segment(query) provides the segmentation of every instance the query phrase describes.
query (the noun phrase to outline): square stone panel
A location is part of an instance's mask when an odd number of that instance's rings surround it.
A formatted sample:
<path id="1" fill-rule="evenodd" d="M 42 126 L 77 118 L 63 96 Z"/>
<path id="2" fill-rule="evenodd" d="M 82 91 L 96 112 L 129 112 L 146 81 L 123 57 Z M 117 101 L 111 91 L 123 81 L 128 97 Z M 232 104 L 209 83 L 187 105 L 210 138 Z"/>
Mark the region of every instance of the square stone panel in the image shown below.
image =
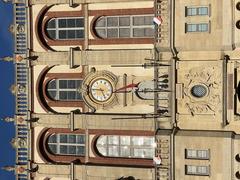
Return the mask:
<path id="1" fill-rule="evenodd" d="M 178 63 L 177 78 L 178 83 L 183 85 L 181 95 L 182 93 L 182 97 L 178 99 L 177 108 L 177 112 L 181 115 L 193 115 L 191 116 L 200 115 L 212 115 L 221 114 L 222 108 L 222 61 L 184 61 Z"/>

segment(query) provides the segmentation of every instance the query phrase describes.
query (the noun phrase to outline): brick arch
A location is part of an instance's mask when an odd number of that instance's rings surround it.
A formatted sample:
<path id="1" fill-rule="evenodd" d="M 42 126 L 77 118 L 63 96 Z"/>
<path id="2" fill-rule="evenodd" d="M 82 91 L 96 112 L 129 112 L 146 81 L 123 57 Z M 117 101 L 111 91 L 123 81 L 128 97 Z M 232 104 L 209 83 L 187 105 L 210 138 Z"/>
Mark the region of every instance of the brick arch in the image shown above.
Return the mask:
<path id="1" fill-rule="evenodd" d="M 44 6 L 39 13 L 36 19 L 35 30 L 36 36 L 41 47 L 47 51 L 47 50 L 56 51 L 50 47 L 53 46 L 75 46 L 73 45 L 80 46 L 78 45 L 83 46 L 84 44 L 84 40 L 54 40 L 48 37 L 46 30 L 47 22 L 53 18 L 70 17 L 83 17 L 84 13 L 84 11 L 48 11 L 55 5 L 50 5 L 52 6 Z"/>
<path id="2" fill-rule="evenodd" d="M 54 107 L 78 107 L 82 108 L 82 109 L 84 113 L 85 105 L 85 104 L 83 100 L 79 101 L 62 101 L 54 100 L 48 97 L 47 92 L 47 84 L 51 81 L 55 79 L 83 79 L 84 77 L 84 73 L 47 73 L 43 82 L 42 87 L 43 94 L 44 98 L 46 101 L 49 107 L 53 108 Z"/>
<path id="3" fill-rule="evenodd" d="M 46 75 L 50 69 L 54 67 L 55 66 L 48 67 L 48 66 L 44 68 L 40 73 L 36 82 L 36 86 L 35 90 L 37 99 L 40 105 L 46 113 L 47 112 L 52 112 L 57 113 L 52 109 L 50 108 L 45 98 L 44 93 L 42 89 L 42 86 Z"/>
<path id="4" fill-rule="evenodd" d="M 123 135 L 146 136 L 154 136 L 154 132 L 150 131 L 132 130 L 116 130 L 96 129 L 89 129 L 88 131 L 89 135 L 94 135 L 93 141 L 88 143 L 91 145 L 91 149 L 95 156 L 96 157 L 89 157 L 87 162 L 86 160 L 85 162 L 85 157 L 81 156 L 61 155 L 54 155 L 49 152 L 47 148 L 47 141 L 50 136 L 50 135 L 59 133 L 76 134 L 85 134 L 85 130 L 84 129 L 80 129 L 73 131 L 69 129 L 61 128 L 44 128 L 40 133 L 37 140 L 37 150 L 40 156 L 45 162 L 69 164 L 74 161 L 77 164 L 88 164 L 112 166 L 120 166 L 141 167 L 152 168 L 153 166 L 153 160 L 149 159 L 127 158 L 106 157 L 100 156 L 96 152 L 94 147 L 97 139 L 102 135 Z"/>
<path id="5" fill-rule="evenodd" d="M 42 32 L 43 28 L 43 22 L 45 15 L 48 11 L 53 5 L 49 6 L 47 6 L 47 5 L 43 7 L 40 11 L 36 19 L 35 24 L 35 31 L 36 37 L 40 45 L 43 49 L 47 51 L 49 50 L 54 51 L 47 43 L 46 40 L 45 40 Z"/>
<path id="6" fill-rule="evenodd" d="M 35 90 L 37 99 L 40 105 L 46 112 L 49 112 L 58 113 L 52 108 L 57 107 L 75 107 L 82 108 L 83 112 L 85 108 L 85 102 L 84 104 L 83 100 L 79 101 L 59 101 L 50 99 L 47 94 L 47 83 L 54 79 L 83 79 L 84 77 L 84 72 L 78 73 L 49 73 L 50 69 L 51 69 L 55 66 L 50 66 L 52 67 L 47 67 L 43 69 L 41 73 L 39 75 L 36 84 L 36 88 Z"/>

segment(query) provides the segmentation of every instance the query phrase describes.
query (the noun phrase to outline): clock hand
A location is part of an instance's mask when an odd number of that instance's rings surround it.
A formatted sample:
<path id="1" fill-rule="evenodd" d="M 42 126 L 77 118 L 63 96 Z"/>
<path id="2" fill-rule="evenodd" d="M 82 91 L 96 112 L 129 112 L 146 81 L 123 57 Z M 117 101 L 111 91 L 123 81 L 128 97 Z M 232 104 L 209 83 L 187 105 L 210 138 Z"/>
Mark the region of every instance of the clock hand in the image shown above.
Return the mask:
<path id="1" fill-rule="evenodd" d="M 102 92 L 104 98 L 106 98 L 105 94 L 104 93 L 102 89 L 101 93 Z"/>
<path id="2" fill-rule="evenodd" d="M 98 89 L 90 89 L 93 90 L 104 91 L 104 90 L 100 88 Z"/>

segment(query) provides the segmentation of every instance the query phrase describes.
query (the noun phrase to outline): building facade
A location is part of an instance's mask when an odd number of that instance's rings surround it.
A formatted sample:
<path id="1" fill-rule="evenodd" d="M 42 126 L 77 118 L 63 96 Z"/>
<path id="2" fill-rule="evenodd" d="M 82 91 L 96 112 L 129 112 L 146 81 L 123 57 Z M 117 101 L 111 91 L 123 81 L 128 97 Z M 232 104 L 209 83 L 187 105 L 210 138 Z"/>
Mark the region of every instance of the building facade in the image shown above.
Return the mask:
<path id="1" fill-rule="evenodd" d="M 186 0 L 42 0 L 13 0 L 15 17 L 13 27 L 15 42 L 15 51 L 13 57 L 16 69 L 16 81 L 13 89 L 16 96 L 16 113 L 14 120 L 16 127 L 16 137 L 12 143 L 16 149 L 16 164 L 14 168 L 16 179 L 53 180 L 115 180 L 119 179 L 162 180 L 194 180 L 205 179 L 231 180 L 240 179 L 240 140 L 239 78 L 240 14 L 240 2 L 227 0 L 201 0 L 194 1 Z M 152 23 L 154 17 L 159 19 L 159 24 Z"/>

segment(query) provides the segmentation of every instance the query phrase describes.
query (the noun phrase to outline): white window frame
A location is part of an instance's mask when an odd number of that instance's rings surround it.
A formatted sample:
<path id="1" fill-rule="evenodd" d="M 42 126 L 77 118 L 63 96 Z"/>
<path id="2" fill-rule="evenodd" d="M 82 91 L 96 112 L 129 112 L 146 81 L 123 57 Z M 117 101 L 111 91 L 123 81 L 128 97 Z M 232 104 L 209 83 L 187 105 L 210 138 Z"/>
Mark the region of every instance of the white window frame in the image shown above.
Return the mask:
<path id="1" fill-rule="evenodd" d="M 57 152 L 51 152 L 58 155 L 71 155 L 84 156 L 85 154 L 85 140 L 86 142 L 85 134 L 68 134 L 60 133 L 58 134 L 53 134 L 48 137 L 50 138 L 52 136 L 56 136 L 56 142 L 47 142 L 48 146 L 51 145 L 56 145 L 56 148 Z M 74 143 L 68 143 L 68 142 L 66 143 L 60 142 L 60 136 L 63 135 L 67 135 L 68 138 L 70 135 L 79 136 L 83 136 L 84 138 L 84 143 L 82 144 L 76 143 L 78 142 Z M 82 147 L 84 148 L 84 152 L 81 154 L 76 154 L 78 153 L 73 154 L 67 153 L 61 153 L 60 150 L 60 146 L 62 145 L 66 146 L 70 147 L 68 146 Z M 51 151 L 49 147 L 48 147 L 50 151 Z"/>
<path id="2" fill-rule="evenodd" d="M 98 20 L 105 19 L 105 26 L 102 27 L 96 26 L 95 25 L 95 30 L 98 36 L 99 36 L 104 39 L 113 38 L 152 38 L 149 36 L 143 36 L 137 37 L 139 36 L 134 36 L 133 30 L 138 28 L 140 29 L 144 28 L 148 29 L 154 29 L 154 24 L 148 25 L 134 25 L 134 20 L 133 22 L 134 17 L 154 17 L 154 15 L 150 14 L 146 15 L 137 15 L 119 16 L 103 16 L 98 19 L 96 23 L 97 26 Z M 123 17 L 129 17 L 130 19 L 130 25 L 128 26 L 120 26 L 120 23 L 119 25 L 120 20 L 119 19 Z M 107 18 L 117 18 L 118 20 L 118 22 L 117 26 L 108 26 L 107 23 Z M 117 37 L 108 37 L 107 29 L 116 29 L 118 30 L 118 34 Z M 130 31 L 130 36 L 128 37 L 120 37 L 120 29 L 129 29 Z M 98 34 L 97 30 L 105 30 L 106 37 L 102 37 L 99 35 Z"/>
<path id="3" fill-rule="evenodd" d="M 186 16 L 208 16 L 209 14 L 209 7 L 207 6 L 200 6 L 198 7 L 186 7 Z M 201 14 L 201 10 L 203 9 L 207 9 L 207 13 L 205 14 Z M 195 14 L 194 14 L 191 12 L 195 11 L 197 13 Z M 189 13 L 190 11 L 191 13 Z"/>
<path id="4" fill-rule="evenodd" d="M 47 27 L 48 28 L 46 29 L 48 33 L 48 30 L 55 30 L 55 40 L 67 40 L 80 39 L 84 39 L 84 24 L 83 25 L 83 27 L 59 27 L 59 20 L 66 19 L 83 19 L 83 23 L 84 21 L 84 18 L 82 17 L 63 17 L 59 18 L 54 18 L 50 19 L 48 23 L 53 20 L 55 20 L 55 28 L 51 28 Z M 62 30 L 66 31 L 71 30 L 83 30 L 83 38 L 76 38 L 78 37 L 72 38 L 68 38 L 62 39 L 64 38 L 59 38 L 59 31 L 61 31 Z M 76 37 L 76 34 L 75 35 Z"/>
<path id="5" fill-rule="evenodd" d="M 99 153 L 103 156 L 110 157 L 116 157 L 135 158 L 143 158 L 152 159 L 152 156 L 153 158 L 155 152 L 154 145 L 154 137 L 150 136 L 127 136 L 109 135 L 101 135 L 98 139 L 96 145 L 97 148 Z M 138 146 L 134 140 L 136 138 L 142 138 L 142 142 L 146 142 L 144 140 L 144 138 L 150 138 L 150 140 L 151 144 L 144 144 L 146 145 L 140 144 Z M 130 143 L 129 145 L 123 144 L 121 144 L 121 138 L 128 137 L 130 138 Z M 129 152 L 130 150 L 129 156 L 122 155 L 121 153 L 121 149 L 129 149 Z M 113 137 L 118 139 L 118 142 L 115 144 L 110 144 L 109 139 L 110 138 L 112 138 Z M 117 152 L 117 155 L 111 155 L 109 151 L 109 149 L 113 149 L 114 147 Z M 106 136 L 106 144 L 101 144 L 100 142 L 101 138 L 105 138 Z M 136 151 L 141 152 L 141 150 L 143 154 L 139 155 L 136 155 Z M 101 149 L 105 152 L 100 152 L 102 151 L 99 149 Z M 145 152 L 149 151 L 148 152 L 148 153 Z"/>
<path id="6" fill-rule="evenodd" d="M 48 88 L 48 84 L 47 86 L 47 92 L 51 91 L 55 91 L 56 93 L 56 98 L 54 98 L 54 100 L 65 101 L 78 101 L 82 100 L 82 96 L 80 92 L 79 91 L 79 89 L 71 88 L 73 89 L 69 88 L 65 89 L 64 88 L 60 88 L 59 83 L 59 81 L 64 80 L 68 81 L 72 80 L 79 81 L 83 81 L 80 79 L 54 79 L 52 80 L 47 84 L 51 83 L 52 81 L 56 81 L 56 88 L 51 88 L 53 89 Z M 77 99 L 79 98 L 71 99 L 64 99 L 60 98 L 60 91 L 73 91 L 79 93 L 80 95 L 81 98 Z M 48 96 L 51 98 L 53 98 L 50 95 Z"/>
<path id="7" fill-rule="evenodd" d="M 209 160 L 210 158 L 210 150 L 208 149 L 203 150 L 189 149 L 185 149 L 185 157 L 188 159 L 198 159 Z"/>
<path id="8" fill-rule="evenodd" d="M 205 32 L 209 32 L 210 30 L 210 23 L 209 22 L 207 23 L 186 23 L 185 26 L 185 32 L 187 33 L 191 33 L 202 32 L 200 33 Z M 205 25 L 207 26 L 207 29 L 203 31 L 201 27 L 201 26 Z M 194 30 L 191 30 L 190 26 L 197 26 L 195 28 L 197 29 L 193 31 Z"/>
<path id="9" fill-rule="evenodd" d="M 209 176 L 210 174 L 210 166 L 206 166 L 190 165 L 185 165 L 185 174 L 188 175 L 192 175 L 205 176 Z"/>

